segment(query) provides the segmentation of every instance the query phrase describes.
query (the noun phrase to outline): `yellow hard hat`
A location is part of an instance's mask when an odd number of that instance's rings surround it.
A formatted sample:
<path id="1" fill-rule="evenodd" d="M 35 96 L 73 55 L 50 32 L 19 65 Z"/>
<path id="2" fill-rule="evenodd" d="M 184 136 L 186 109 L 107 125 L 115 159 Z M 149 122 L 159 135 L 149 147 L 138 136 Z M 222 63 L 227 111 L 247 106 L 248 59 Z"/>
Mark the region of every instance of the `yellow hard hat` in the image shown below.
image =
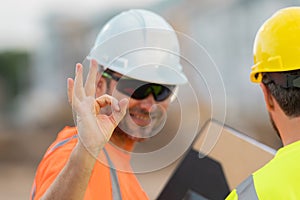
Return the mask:
<path id="1" fill-rule="evenodd" d="M 251 72 L 250 77 L 251 81 L 258 83 L 262 81 L 262 72 L 278 72 L 295 70 L 300 69 L 300 7 L 288 7 L 290 8 L 285 8 L 278 11 L 265 22 L 258 31 L 255 39 L 253 51 L 254 59 L 254 65 Z"/>

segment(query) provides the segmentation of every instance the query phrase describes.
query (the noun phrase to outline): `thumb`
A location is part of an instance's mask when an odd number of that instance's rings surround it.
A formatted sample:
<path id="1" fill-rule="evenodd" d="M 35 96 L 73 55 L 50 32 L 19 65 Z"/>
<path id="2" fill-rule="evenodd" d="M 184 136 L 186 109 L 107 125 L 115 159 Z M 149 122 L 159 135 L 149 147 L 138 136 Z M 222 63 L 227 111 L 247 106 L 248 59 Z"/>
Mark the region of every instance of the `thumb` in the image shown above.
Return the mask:
<path id="1" fill-rule="evenodd" d="M 120 124 L 118 123 L 122 120 L 126 113 L 126 111 L 128 104 L 129 100 L 127 98 L 123 98 L 125 99 L 120 100 L 118 104 L 120 105 L 116 106 L 120 109 L 113 109 L 112 117 L 113 117 L 116 124 Z M 114 107 L 113 105 L 112 107 Z"/>

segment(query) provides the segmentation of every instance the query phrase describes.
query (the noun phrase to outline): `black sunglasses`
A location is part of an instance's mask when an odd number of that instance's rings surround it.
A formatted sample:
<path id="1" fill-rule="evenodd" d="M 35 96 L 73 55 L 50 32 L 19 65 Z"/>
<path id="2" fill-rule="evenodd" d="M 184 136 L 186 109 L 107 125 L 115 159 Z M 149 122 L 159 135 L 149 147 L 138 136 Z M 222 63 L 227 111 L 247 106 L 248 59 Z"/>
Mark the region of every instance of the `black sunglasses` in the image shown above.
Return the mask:
<path id="1" fill-rule="evenodd" d="M 158 102 L 166 100 L 172 93 L 175 87 L 175 85 L 165 85 L 153 83 L 146 82 L 134 79 L 127 78 L 123 78 L 119 77 L 108 71 L 104 71 L 102 75 L 103 77 L 112 79 L 118 81 L 118 83 L 116 87 L 118 91 L 134 99 L 140 100 L 144 99 L 150 95 L 151 94 L 153 95 L 154 99 Z"/>

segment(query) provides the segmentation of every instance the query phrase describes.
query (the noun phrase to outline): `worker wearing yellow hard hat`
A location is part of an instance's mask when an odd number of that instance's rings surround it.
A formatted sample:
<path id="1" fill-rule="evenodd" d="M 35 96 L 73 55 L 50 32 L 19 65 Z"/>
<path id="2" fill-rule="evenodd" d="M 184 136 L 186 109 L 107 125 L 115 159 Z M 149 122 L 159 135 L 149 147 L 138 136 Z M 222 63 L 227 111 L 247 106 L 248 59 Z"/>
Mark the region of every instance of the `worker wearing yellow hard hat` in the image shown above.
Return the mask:
<path id="1" fill-rule="evenodd" d="M 274 158 L 268 163 L 260 169 L 255 172 L 233 190 L 226 199 L 249 199 L 253 200 L 258 199 L 300 199 L 300 101 L 300 7 L 289 7 L 278 11 L 263 24 L 257 33 L 254 44 L 254 65 L 250 77 L 252 82 L 260 83 L 265 99 L 267 109 L 269 113 L 272 124 L 280 137 L 284 146 L 278 150 Z"/>

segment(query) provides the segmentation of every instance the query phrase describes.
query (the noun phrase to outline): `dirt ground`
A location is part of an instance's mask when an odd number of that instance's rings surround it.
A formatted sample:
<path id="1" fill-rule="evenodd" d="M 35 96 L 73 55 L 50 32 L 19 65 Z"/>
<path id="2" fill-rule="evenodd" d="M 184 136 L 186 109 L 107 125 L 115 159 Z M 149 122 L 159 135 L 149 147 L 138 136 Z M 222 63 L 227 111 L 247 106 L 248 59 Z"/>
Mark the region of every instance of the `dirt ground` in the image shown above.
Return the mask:
<path id="1" fill-rule="evenodd" d="M 32 183 L 34 178 L 35 171 L 40 160 L 50 143 L 52 142 L 56 135 L 57 131 L 55 128 L 35 129 L 12 130 L 14 129 L 2 130 L 0 132 L 0 199 L 18 200 L 23 199 L 29 199 L 30 192 Z"/>

